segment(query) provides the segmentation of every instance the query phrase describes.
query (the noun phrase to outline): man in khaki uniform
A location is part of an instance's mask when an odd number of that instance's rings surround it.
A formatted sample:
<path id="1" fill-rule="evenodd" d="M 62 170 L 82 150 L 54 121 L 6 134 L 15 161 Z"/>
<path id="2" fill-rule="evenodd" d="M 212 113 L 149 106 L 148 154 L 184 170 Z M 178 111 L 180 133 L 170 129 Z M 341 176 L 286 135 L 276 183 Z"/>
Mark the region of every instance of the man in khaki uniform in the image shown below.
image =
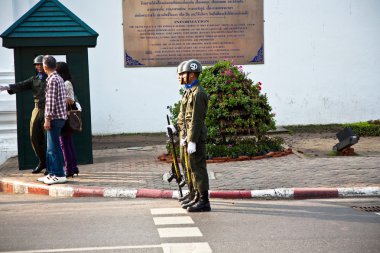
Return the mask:
<path id="1" fill-rule="evenodd" d="M 35 58 L 33 63 L 36 69 L 37 75 L 15 84 L 5 85 L 0 86 L 0 91 L 7 90 L 9 94 L 12 94 L 25 91 L 26 90 L 32 90 L 33 98 L 34 98 L 35 108 L 33 109 L 30 124 L 30 139 L 35 153 L 39 161 L 39 163 L 37 167 L 33 169 L 32 173 L 39 173 L 46 168 L 46 155 L 45 138 L 43 125 L 44 123 L 45 96 L 46 80 L 47 76 L 43 69 L 42 63 L 43 55 L 40 55 Z"/>
<path id="2" fill-rule="evenodd" d="M 185 92 L 182 98 L 177 123 L 177 127 L 169 126 L 174 133 L 178 129 L 180 140 L 180 152 L 182 165 L 185 166 L 184 155 L 184 147 L 187 149 L 190 165 L 192 184 L 195 194 L 188 195 L 188 199 L 182 202 L 184 208 L 191 212 L 211 211 L 208 195 L 209 185 L 209 181 L 206 164 L 206 147 L 207 129 L 205 124 L 205 120 L 208 104 L 208 96 L 199 82 L 198 77 L 202 70 L 202 64 L 198 61 L 193 59 L 181 63 L 178 67 L 178 71 L 180 83 L 185 85 Z"/>

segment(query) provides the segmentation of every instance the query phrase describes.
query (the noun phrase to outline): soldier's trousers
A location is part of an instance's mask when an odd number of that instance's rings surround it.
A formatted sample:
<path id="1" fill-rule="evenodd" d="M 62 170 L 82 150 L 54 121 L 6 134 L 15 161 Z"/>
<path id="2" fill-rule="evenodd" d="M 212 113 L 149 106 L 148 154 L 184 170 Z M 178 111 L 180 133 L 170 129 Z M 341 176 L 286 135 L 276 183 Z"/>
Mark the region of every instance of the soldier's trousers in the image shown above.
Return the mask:
<path id="1" fill-rule="evenodd" d="M 209 190 L 209 180 L 207 171 L 206 158 L 206 149 L 205 142 L 199 142 L 201 143 L 196 143 L 196 152 L 188 155 L 189 159 L 191 173 L 191 177 L 194 189 L 198 191 L 199 192 L 204 192 Z M 186 168 L 184 159 L 183 148 L 181 147 L 180 152 L 182 168 Z"/>
<path id="2" fill-rule="evenodd" d="M 33 108 L 30 124 L 30 138 L 32 146 L 37 157 L 39 161 L 39 165 L 42 166 L 46 166 L 46 147 L 45 143 L 44 124 L 44 109 L 38 108 L 36 105 L 34 109 Z"/>

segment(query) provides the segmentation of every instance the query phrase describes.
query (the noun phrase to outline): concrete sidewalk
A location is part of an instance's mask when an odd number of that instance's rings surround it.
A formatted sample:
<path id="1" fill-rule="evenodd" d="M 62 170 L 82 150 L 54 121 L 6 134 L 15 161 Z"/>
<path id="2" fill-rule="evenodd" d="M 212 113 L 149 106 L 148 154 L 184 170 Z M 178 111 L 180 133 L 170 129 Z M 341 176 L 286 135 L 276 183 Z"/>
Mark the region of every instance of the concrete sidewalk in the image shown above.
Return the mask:
<path id="1" fill-rule="evenodd" d="M 309 158 L 300 154 L 291 154 L 286 156 L 236 162 L 216 163 L 207 164 L 210 178 L 210 198 L 281 198 L 292 199 L 370 196 L 380 197 L 380 156 L 364 156 L 313 158 Z M 17 158 L 12 158 L 0 167 L 0 192 L 45 194 L 52 196 L 77 197 L 85 196 L 98 197 L 114 197 L 137 198 L 143 197 L 160 198 L 176 198 L 178 194 L 178 189 L 174 181 L 170 184 L 163 179 L 170 168 L 170 164 L 159 161 L 157 157 L 166 152 L 164 145 L 117 149 L 94 150 L 94 164 L 79 166 L 79 177 L 69 178 L 66 184 L 48 186 L 36 181 L 43 174 L 31 174 L 31 170 L 23 171 L 17 170 Z"/>

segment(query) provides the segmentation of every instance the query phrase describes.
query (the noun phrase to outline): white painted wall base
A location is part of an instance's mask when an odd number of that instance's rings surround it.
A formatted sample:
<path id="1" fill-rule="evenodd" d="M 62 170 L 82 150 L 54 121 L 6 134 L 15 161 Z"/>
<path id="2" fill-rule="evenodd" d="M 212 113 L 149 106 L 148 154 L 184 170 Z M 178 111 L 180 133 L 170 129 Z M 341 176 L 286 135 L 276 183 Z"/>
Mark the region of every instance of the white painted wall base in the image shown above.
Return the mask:
<path id="1" fill-rule="evenodd" d="M 16 101 L 14 95 L 10 95 L 6 92 L 1 92 L 0 95 L 0 165 L 6 161 L 10 157 L 17 155 L 17 130 L 16 107 Z M 5 84 L 14 83 L 14 72 L 0 72 L 0 85 Z"/>

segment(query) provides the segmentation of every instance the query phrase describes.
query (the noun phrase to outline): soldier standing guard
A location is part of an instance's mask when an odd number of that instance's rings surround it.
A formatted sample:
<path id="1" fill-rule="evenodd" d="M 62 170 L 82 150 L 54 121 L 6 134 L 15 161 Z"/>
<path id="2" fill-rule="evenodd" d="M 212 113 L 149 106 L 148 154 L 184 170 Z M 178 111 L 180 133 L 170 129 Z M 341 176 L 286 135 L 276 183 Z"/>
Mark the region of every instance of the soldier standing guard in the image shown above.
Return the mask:
<path id="1" fill-rule="evenodd" d="M 33 109 L 30 124 L 30 137 L 32 146 L 37 157 L 39 161 L 38 166 L 33 169 L 32 173 L 39 173 L 46 168 L 46 161 L 45 138 L 43 125 L 44 123 L 45 95 L 46 81 L 47 76 L 44 71 L 43 66 L 43 55 L 40 55 L 35 58 L 33 63 L 35 67 L 37 75 L 15 84 L 5 85 L 0 86 L 0 91 L 7 90 L 9 94 L 13 94 L 27 90 L 32 90 L 33 98 L 34 98 L 35 108 Z M 44 174 L 47 175 L 47 170 Z"/>
<path id="2" fill-rule="evenodd" d="M 185 92 L 182 98 L 176 128 L 172 124 L 166 127 L 171 128 L 174 134 L 178 129 L 180 140 L 180 153 L 182 166 L 185 167 L 186 163 L 184 159 L 185 156 L 184 151 L 188 153 L 191 176 L 191 182 L 188 182 L 190 192 L 182 202 L 182 206 L 190 212 L 212 211 L 211 210 L 208 194 L 209 186 L 209 181 L 206 163 L 206 147 L 207 129 L 205 123 L 205 119 L 208 106 L 208 96 L 199 82 L 198 78 L 202 70 L 202 64 L 197 60 L 193 59 L 181 63 L 178 67 L 179 82 L 185 86 Z"/>

